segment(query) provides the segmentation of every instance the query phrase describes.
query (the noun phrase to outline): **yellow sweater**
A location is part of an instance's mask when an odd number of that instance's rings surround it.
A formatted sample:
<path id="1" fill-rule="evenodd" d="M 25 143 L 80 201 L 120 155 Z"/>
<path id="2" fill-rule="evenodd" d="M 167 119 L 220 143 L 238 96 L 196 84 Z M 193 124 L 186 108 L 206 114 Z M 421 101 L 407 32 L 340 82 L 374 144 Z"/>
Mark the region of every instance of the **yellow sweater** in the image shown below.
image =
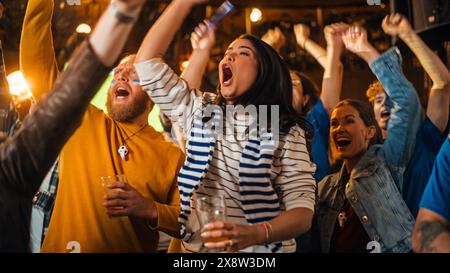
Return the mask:
<path id="1" fill-rule="evenodd" d="M 132 252 L 155 251 L 158 243 L 158 232 L 147 227 L 143 222 L 132 221 L 127 217 L 109 218 L 102 204 L 105 192 L 100 183 L 100 176 L 116 174 L 125 174 L 130 184 L 146 198 L 152 198 L 157 202 L 158 222 L 157 229 L 179 237 L 178 217 L 179 213 L 179 195 L 176 181 L 177 173 L 184 160 L 184 155 L 178 147 L 164 140 L 162 135 L 149 126 L 138 132 L 139 126 L 131 124 L 117 123 L 93 106 L 89 106 L 80 127 L 65 146 L 60 155 L 59 172 L 59 182 L 56 201 L 48 232 L 42 248 L 42 252 L 69 252 L 74 249 L 83 252 Z M 51 86 L 58 73 L 51 43 L 51 16 L 53 8 L 53 1 L 43 0 L 29 0 L 25 17 L 21 45 L 21 67 L 36 97 L 41 97 Z M 125 141 L 130 152 L 126 161 L 120 158 L 117 150 Z"/>

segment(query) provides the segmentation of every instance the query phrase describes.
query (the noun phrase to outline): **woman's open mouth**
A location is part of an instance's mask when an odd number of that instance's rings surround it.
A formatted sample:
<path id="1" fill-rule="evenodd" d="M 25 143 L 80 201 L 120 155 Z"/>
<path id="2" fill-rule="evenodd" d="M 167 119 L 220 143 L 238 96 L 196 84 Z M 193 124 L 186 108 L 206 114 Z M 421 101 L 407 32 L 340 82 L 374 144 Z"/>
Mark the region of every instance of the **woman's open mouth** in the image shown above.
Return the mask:
<path id="1" fill-rule="evenodd" d="M 230 65 L 228 64 L 224 64 L 222 67 L 222 81 L 224 86 L 229 86 L 231 84 L 233 76 L 233 73 Z"/>
<path id="2" fill-rule="evenodd" d="M 347 147 L 347 146 L 351 144 L 351 140 L 350 138 L 340 137 L 341 138 L 337 138 L 335 141 L 336 144 L 338 149 L 343 149 Z"/>

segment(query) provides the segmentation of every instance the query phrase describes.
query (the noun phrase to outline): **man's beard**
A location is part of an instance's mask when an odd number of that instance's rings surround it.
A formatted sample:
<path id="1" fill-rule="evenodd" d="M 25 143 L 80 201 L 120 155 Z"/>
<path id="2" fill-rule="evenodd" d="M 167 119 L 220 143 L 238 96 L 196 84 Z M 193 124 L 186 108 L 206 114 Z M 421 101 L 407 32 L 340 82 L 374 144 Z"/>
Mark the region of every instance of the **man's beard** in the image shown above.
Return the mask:
<path id="1" fill-rule="evenodd" d="M 150 100 L 148 96 L 145 92 L 138 92 L 132 99 L 129 103 L 125 104 L 118 105 L 113 103 L 112 96 L 109 92 L 108 95 L 106 105 L 108 113 L 112 119 L 121 122 L 130 122 L 135 118 L 146 112 L 149 104 Z"/>

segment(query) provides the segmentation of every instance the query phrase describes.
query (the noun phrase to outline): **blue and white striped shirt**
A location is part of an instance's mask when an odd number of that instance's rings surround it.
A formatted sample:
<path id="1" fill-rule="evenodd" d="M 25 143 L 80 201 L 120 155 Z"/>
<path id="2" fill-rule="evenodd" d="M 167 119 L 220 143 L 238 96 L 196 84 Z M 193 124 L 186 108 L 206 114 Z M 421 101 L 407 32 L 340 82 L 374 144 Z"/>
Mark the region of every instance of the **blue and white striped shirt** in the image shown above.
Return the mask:
<path id="1" fill-rule="evenodd" d="M 202 110 L 215 99 L 215 95 L 206 93 L 201 97 L 196 97 L 195 92 L 191 92 L 186 82 L 180 78 L 160 59 L 154 59 L 135 65 L 143 88 L 171 120 L 183 128 L 188 140 L 187 145 L 187 158 L 179 177 L 182 215 L 180 215 L 183 239 L 182 250 L 188 252 L 201 252 L 200 229 L 192 199 L 204 195 L 224 195 L 226 199 L 228 221 L 247 224 L 254 224 L 269 220 L 277 216 L 282 212 L 295 208 L 307 208 L 314 211 L 315 193 L 315 182 L 312 175 L 317 167 L 310 161 L 303 129 L 297 126 L 292 127 L 289 134 L 282 135 L 278 141 L 249 139 L 242 141 L 240 136 L 234 135 L 216 139 L 208 135 L 210 131 L 202 130 Z M 240 251 L 245 252 L 295 252 L 295 240 L 291 239 L 277 244 L 252 246 Z M 236 132 L 244 132 L 248 127 L 245 116 L 236 116 L 233 122 Z M 232 121 L 226 120 L 227 126 Z"/>

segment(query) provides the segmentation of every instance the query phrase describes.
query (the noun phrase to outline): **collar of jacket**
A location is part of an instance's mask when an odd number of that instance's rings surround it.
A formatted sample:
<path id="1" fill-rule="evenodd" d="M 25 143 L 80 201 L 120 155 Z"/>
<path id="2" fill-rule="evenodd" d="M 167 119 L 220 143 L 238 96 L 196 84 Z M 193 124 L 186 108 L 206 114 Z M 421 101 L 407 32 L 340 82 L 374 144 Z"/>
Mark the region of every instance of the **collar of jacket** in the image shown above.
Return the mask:
<path id="1" fill-rule="evenodd" d="M 350 177 L 354 182 L 358 182 L 357 178 L 370 177 L 380 166 L 386 164 L 383 160 L 377 156 L 377 151 L 382 145 L 377 144 L 371 146 L 361 158 L 355 166 L 351 172 Z M 343 183 L 347 181 L 341 182 L 342 178 L 345 172 L 345 165 L 343 164 L 340 171 L 334 180 L 333 186 L 334 188 L 338 187 L 340 183 Z"/>

